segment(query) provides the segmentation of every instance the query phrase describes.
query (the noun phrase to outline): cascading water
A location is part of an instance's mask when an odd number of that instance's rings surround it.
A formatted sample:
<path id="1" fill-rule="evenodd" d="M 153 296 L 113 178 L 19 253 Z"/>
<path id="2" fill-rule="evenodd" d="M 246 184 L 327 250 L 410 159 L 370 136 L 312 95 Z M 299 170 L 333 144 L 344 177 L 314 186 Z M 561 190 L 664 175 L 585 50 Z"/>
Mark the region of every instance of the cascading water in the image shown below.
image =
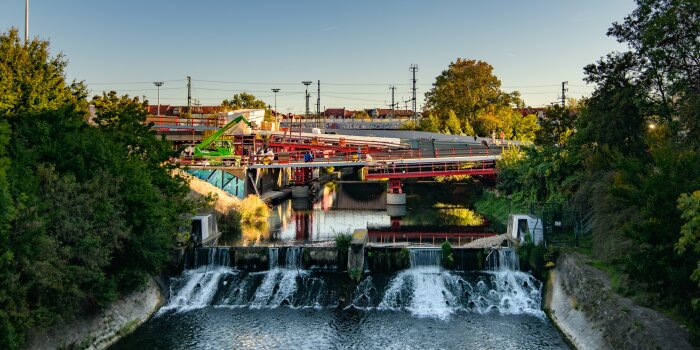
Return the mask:
<path id="1" fill-rule="evenodd" d="M 171 297 L 167 305 L 160 310 L 161 313 L 172 310 L 183 311 L 200 308 L 207 306 L 219 288 L 219 284 L 224 276 L 236 274 L 229 265 L 230 263 L 230 252 L 229 248 L 199 248 L 194 251 L 193 263 L 195 268 L 184 271 L 181 277 L 173 281 L 170 292 Z"/>
<path id="2" fill-rule="evenodd" d="M 410 262 L 410 267 L 414 268 L 422 266 L 437 267 L 441 267 L 442 254 L 442 250 L 433 248 L 417 248 L 409 250 Z"/>
<path id="3" fill-rule="evenodd" d="M 495 271 L 500 271 L 504 270 L 513 271 L 519 271 L 519 257 L 515 248 L 509 247 L 500 247 L 502 248 L 493 249 L 488 255 L 486 261 L 486 265 L 488 270 Z"/>
<path id="4" fill-rule="evenodd" d="M 528 274 L 515 270 L 517 258 L 516 250 L 502 249 L 491 258 L 497 270 L 478 272 L 464 272 L 445 270 L 441 265 L 442 253 L 440 249 L 428 248 L 410 249 L 410 267 L 392 276 L 377 275 L 369 276 L 358 285 L 348 302 L 358 309 L 405 310 L 416 316 L 446 319 L 456 312 L 519 314 L 544 315 L 540 309 L 541 293 L 541 283 Z M 244 307 L 255 309 L 288 306 L 296 308 L 303 307 L 333 307 L 339 303 L 338 295 L 344 294 L 342 284 L 330 274 L 330 279 L 324 279 L 325 274 L 302 269 L 303 250 L 299 247 L 279 247 L 268 250 L 269 270 L 264 272 L 243 272 L 230 267 L 230 251 L 226 248 L 203 248 L 196 251 L 193 267 L 183 272 L 181 277 L 173 280 L 171 297 L 168 304 L 160 311 L 186 311 L 208 306 L 233 308 Z"/>

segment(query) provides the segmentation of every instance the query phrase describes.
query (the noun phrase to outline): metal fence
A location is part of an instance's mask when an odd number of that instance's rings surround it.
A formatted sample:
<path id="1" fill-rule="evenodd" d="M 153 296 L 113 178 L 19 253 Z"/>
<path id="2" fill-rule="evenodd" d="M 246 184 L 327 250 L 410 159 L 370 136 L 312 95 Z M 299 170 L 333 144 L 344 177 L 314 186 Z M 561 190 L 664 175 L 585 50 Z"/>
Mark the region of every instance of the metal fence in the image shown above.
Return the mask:
<path id="1" fill-rule="evenodd" d="M 530 205 L 530 213 L 540 218 L 542 222 L 545 242 L 547 245 L 564 246 L 573 246 L 577 247 L 584 246 L 590 243 L 590 240 L 584 239 L 590 234 L 591 222 L 592 217 L 591 212 L 586 212 L 579 206 L 568 203 L 532 202 Z"/>

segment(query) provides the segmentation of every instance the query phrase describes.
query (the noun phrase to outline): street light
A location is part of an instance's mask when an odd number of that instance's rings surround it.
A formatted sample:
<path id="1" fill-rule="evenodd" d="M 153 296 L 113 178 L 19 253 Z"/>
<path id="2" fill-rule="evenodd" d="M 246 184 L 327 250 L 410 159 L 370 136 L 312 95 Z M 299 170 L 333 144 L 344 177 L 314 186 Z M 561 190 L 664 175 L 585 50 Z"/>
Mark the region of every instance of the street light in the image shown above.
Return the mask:
<path id="1" fill-rule="evenodd" d="M 272 90 L 274 94 L 275 108 L 275 119 L 277 120 L 278 113 L 277 112 L 277 104 L 276 97 L 277 93 L 282 89 L 277 88 L 273 88 L 270 90 Z"/>
<path id="2" fill-rule="evenodd" d="M 160 108 L 159 95 L 159 91 L 160 87 L 165 83 L 163 82 L 153 82 L 154 84 L 157 88 L 157 115 L 160 116 Z"/>

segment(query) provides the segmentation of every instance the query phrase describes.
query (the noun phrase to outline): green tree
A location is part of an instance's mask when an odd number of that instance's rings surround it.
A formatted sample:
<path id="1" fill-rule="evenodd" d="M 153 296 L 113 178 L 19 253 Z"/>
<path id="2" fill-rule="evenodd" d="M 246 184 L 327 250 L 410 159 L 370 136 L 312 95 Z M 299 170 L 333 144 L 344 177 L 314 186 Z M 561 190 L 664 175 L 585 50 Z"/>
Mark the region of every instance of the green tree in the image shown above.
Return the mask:
<path id="1" fill-rule="evenodd" d="M 448 113 L 447 119 L 445 121 L 445 133 L 457 135 L 463 135 L 460 122 L 455 113 L 453 110 L 449 110 Z"/>
<path id="2" fill-rule="evenodd" d="M 426 111 L 436 111 L 439 115 L 443 115 L 445 121 L 449 116 L 448 111 L 453 110 L 462 121 L 462 126 L 473 125 L 476 132 L 481 135 L 485 134 L 485 129 L 479 127 L 478 118 L 485 114 L 489 114 L 493 117 L 498 118 L 502 115 L 497 111 L 502 108 L 509 108 L 522 105 L 522 101 L 518 92 L 506 93 L 500 90 L 501 82 L 493 74 L 493 67 L 484 61 L 466 60 L 459 58 L 437 77 L 432 89 L 426 93 Z M 487 116 L 486 119 L 492 118 Z"/>
<path id="3" fill-rule="evenodd" d="M 364 110 L 358 110 L 360 111 L 355 111 L 353 114 L 353 118 L 356 119 L 368 120 L 370 119 L 370 115 Z"/>
<path id="4" fill-rule="evenodd" d="M 537 134 L 541 127 L 539 123 L 536 115 L 532 114 L 527 115 L 523 117 L 521 114 L 516 112 L 512 115 L 511 124 L 513 134 L 512 138 L 519 141 L 530 142 L 534 142 Z"/>
<path id="5" fill-rule="evenodd" d="M 543 118 L 539 122 L 539 128 L 536 130 L 533 141 L 539 145 L 560 145 L 572 134 L 575 128 L 575 123 L 577 119 L 577 113 L 571 106 L 563 107 L 559 105 L 553 105 L 555 106 L 550 106 L 545 110 Z"/>
<path id="6" fill-rule="evenodd" d="M 700 256 L 700 190 L 692 192 L 692 194 L 684 193 L 678 198 L 678 209 L 682 211 L 681 218 L 685 222 L 681 228 L 681 236 L 676 244 L 676 249 L 679 254 L 683 254 L 687 251 L 693 252 L 696 256 Z M 695 281 L 700 288 L 700 260 L 698 259 L 696 267 L 690 278 Z M 693 303 L 694 308 L 700 307 L 700 298 L 694 298 Z"/>
<path id="7" fill-rule="evenodd" d="M 429 113 L 420 120 L 419 129 L 423 131 L 432 132 L 440 132 L 441 128 L 441 122 L 439 118 L 433 112 Z"/>
<path id="8" fill-rule="evenodd" d="M 5 92 L 0 98 L 0 348 L 14 349 L 22 347 L 26 330 L 68 320 L 80 312 L 93 311 L 106 307 L 121 293 L 127 293 L 141 287 L 148 274 L 158 273 L 168 261 L 181 214 L 193 209 L 186 197 L 188 188 L 185 180 L 172 174 L 166 161 L 171 154 L 171 145 L 157 138 L 145 122 L 146 113 L 143 104 L 137 99 L 106 93 L 91 99 L 96 108 L 96 125 L 87 125 L 86 88 L 80 83 L 66 84 L 64 69 L 66 64 L 61 55 L 51 58 L 47 42 L 35 39 L 27 45 L 22 44 L 15 29 L 0 36 L 0 90 Z"/>
<path id="9" fill-rule="evenodd" d="M 235 94 L 230 100 L 226 100 L 222 101 L 221 107 L 225 110 L 252 109 L 263 109 L 267 108 L 267 104 L 263 101 L 258 99 L 252 94 L 246 93 L 244 92 L 239 94 Z"/>

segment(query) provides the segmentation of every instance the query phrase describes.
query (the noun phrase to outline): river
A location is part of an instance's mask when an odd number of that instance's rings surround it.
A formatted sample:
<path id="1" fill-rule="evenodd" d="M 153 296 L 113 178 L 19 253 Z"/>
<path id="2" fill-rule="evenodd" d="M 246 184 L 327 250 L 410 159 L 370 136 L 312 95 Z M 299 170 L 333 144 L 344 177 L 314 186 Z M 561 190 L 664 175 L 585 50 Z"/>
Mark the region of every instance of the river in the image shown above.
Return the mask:
<path id="1" fill-rule="evenodd" d="M 541 309 L 542 283 L 525 272 L 508 270 L 486 271 L 457 271 L 442 269 L 436 250 L 411 249 L 411 268 L 392 273 L 366 272 L 359 284 L 352 282 L 345 272 L 301 269 L 300 249 L 288 248 L 284 261 L 277 261 L 277 248 L 270 248 L 270 265 L 266 271 L 257 272 L 239 271 L 231 266 L 226 248 L 209 249 L 208 259 L 198 259 L 199 265 L 187 268 L 179 277 L 172 279 L 170 299 L 155 317 L 113 345 L 111 349 L 340 349 L 351 348 L 374 349 L 427 349 L 450 348 L 479 349 L 569 349 L 569 346 Z M 430 184 L 409 186 L 407 208 L 402 216 L 389 216 L 381 198 L 384 193 L 362 185 L 344 184 L 329 189 L 307 207 L 295 208 L 298 204 L 287 201 L 276 207 L 267 232 L 246 244 L 293 243 L 325 241 L 358 226 L 392 227 L 400 219 L 400 225 L 419 226 L 451 226 L 473 223 L 474 214 L 465 215 L 461 209 L 470 210 L 473 192 L 469 189 Z"/>

